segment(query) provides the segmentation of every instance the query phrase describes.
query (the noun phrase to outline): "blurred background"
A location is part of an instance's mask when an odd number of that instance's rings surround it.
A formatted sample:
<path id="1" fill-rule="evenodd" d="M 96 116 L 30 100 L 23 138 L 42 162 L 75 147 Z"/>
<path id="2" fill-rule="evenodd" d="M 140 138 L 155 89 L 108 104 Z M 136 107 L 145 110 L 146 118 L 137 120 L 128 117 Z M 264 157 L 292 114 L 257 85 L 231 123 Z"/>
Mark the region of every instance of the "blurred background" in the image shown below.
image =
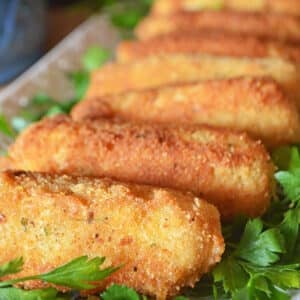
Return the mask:
<path id="1" fill-rule="evenodd" d="M 0 88 L 19 75 L 23 72 L 44 54 L 52 48 L 76 27 L 93 14 L 101 12 L 107 14 L 113 24 L 121 30 L 123 36 L 130 38 L 132 29 L 137 23 L 148 11 L 151 4 L 151 0 L 123 0 L 121 1 L 111 0 L 23 0 L 0 0 Z"/>

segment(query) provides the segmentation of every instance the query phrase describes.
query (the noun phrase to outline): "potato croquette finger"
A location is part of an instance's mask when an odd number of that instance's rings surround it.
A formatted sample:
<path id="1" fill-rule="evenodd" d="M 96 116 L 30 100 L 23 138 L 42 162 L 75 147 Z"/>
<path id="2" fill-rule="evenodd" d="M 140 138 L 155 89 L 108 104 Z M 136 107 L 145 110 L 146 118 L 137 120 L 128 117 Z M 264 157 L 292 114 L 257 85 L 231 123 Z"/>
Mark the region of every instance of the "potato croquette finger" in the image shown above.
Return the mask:
<path id="1" fill-rule="evenodd" d="M 268 13 L 272 12 L 290 14 L 300 16 L 300 4 L 299 0 L 262 0 L 256 1 L 234 0 L 155 0 L 152 10 L 152 14 L 162 14 L 167 15 L 172 14 L 179 11 L 195 11 L 205 9 L 209 9 L 216 10 L 225 9 L 242 11 L 264 12 Z"/>
<path id="2" fill-rule="evenodd" d="M 100 97 L 107 94 L 116 94 L 132 90 L 142 90 L 170 84 L 187 83 L 202 80 L 231 78 L 248 75 L 249 76 L 268 76 L 273 78 L 282 85 L 291 97 L 300 99 L 300 87 L 299 82 L 300 78 L 299 65 L 279 59 L 270 58 L 266 59 L 257 59 L 233 58 L 203 55 L 196 55 L 192 56 L 186 55 L 168 55 L 166 56 L 155 56 L 149 57 L 130 63 L 123 64 L 117 63 L 109 64 L 100 69 L 93 72 L 91 78 L 91 82 L 86 95 L 86 98 Z"/>
<path id="3" fill-rule="evenodd" d="M 238 78 L 226 80 L 205 81 L 193 84 L 187 84 L 142 91 L 89 99 L 81 102 L 72 110 L 72 117 L 76 120 L 82 120 L 90 118 L 111 118 L 115 117 L 127 120 L 133 120 L 169 123 L 207 124 L 247 132 L 252 136 L 263 140 L 267 145 L 272 147 L 283 144 L 300 142 L 300 121 L 296 106 L 286 95 L 274 80 L 265 78 Z"/>
<path id="4" fill-rule="evenodd" d="M 119 180 L 172 188 L 193 192 L 202 196 L 217 206 L 225 219 L 229 219 L 238 214 L 245 214 L 249 216 L 261 215 L 267 207 L 270 201 L 273 167 L 270 162 L 269 156 L 261 143 L 254 141 L 244 134 L 233 133 L 229 131 L 197 126 L 178 127 L 180 126 L 118 122 L 103 120 L 76 122 L 63 116 L 44 120 L 32 126 L 21 135 L 10 149 L 9 153 L 15 169 L 73 174 L 80 174 L 111 177 Z"/>
<path id="5" fill-rule="evenodd" d="M 142 293 L 155 296 L 159 299 L 165 299 L 167 295 L 177 294 L 181 287 L 193 285 L 203 274 L 207 272 L 219 261 L 224 250 L 224 244 L 220 227 L 219 213 L 215 207 L 192 195 L 170 190 L 115 182 L 107 179 L 94 179 L 82 177 L 58 176 L 34 173 L 14 172 L 5 172 L 0 174 L 0 263 L 4 263 L 17 257 L 24 257 L 25 264 L 23 270 L 16 275 L 10 275 L 10 279 L 47 272 L 79 256 L 86 255 L 90 257 L 106 256 L 106 265 L 118 266 L 125 264 L 122 268 L 97 287 L 101 290 L 113 282 L 131 287 Z M 44 283 L 36 282 L 25 283 L 26 288 L 44 287 Z"/>
<path id="6" fill-rule="evenodd" d="M 220 32 L 203 32 L 187 33 L 183 34 L 179 32 L 163 36 L 157 37 L 144 41 L 125 41 L 119 44 L 117 51 L 117 58 L 119 62 L 128 62 L 151 55 L 184 54 L 208 54 L 224 56 L 259 58 L 272 57 L 278 57 L 300 63 L 300 45 L 285 44 L 279 41 L 262 39 L 252 36 L 239 35 Z"/>
<path id="7" fill-rule="evenodd" d="M 221 11 L 200 11 L 187 13 L 183 12 L 168 16 L 152 15 L 142 20 L 135 31 L 138 38 L 144 40 L 145 40 L 158 36 L 176 32 L 182 32 L 212 30 L 219 30 L 227 32 L 258 36 L 264 38 L 277 39 L 283 41 L 296 42 L 300 42 L 300 18 L 295 16 L 278 14 L 253 13 L 249 12 Z"/>

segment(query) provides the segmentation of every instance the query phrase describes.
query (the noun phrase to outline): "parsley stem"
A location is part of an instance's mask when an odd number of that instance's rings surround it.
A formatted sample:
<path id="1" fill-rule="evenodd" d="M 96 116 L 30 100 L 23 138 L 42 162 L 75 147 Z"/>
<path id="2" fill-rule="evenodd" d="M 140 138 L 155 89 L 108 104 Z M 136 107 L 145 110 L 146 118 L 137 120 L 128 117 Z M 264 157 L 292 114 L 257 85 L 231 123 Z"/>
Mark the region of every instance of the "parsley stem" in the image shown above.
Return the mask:
<path id="1" fill-rule="evenodd" d="M 12 286 L 13 285 L 20 282 L 23 282 L 31 280 L 35 280 L 39 279 L 39 276 L 27 276 L 29 277 L 20 278 L 6 281 L 2 282 L 0 282 L 0 288 Z"/>

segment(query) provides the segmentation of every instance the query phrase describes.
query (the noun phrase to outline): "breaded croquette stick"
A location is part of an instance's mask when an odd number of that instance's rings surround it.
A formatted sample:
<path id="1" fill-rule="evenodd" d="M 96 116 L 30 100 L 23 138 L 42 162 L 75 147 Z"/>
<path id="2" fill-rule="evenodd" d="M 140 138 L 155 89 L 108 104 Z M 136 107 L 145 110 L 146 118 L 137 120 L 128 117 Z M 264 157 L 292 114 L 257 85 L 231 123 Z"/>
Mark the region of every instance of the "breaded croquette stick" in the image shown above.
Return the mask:
<path id="1" fill-rule="evenodd" d="M 158 36 L 176 32 L 202 31 L 207 30 L 217 30 L 234 33 L 258 36 L 264 38 L 277 39 L 283 41 L 296 42 L 300 42 L 300 18 L 292 15 L 272 14 L 245 12 L 225 11 L 201 11 L 197 12 L 183 12 L 168 16 L 152 15 L 143 19 L 136 29 L 137 38 L 144 40 Z"/>
<path id="2" fill-rule="evenodd" d="M 235 78 L 237 79 L 206 81 L 193 84 L 187 84 L 148 90 L 88 99 L 79 103 L 72 111 L 72 115 L 75 120 L 82 120 L 90 118 L 106 118 L 116 117 L 127 120 L 134 120 L 169 123 L 207 124 L 247 132 L 252 136 L 263 140 L 267 145 L 272 147 L 284 144 L 300 142 L 300 121 L 296 106 L 286 95 L 274 80 L 266 78 Z"/>
<path id="3" fill-rule="evenodd" d="M 194 11 L 206 9 L 217 10 L 227 9 L 231 10 L 244 11 L 264 12 L 268 13 L 272 12 L 290 14 L 300 16 L 300 0 L 249 0 L 251 1 L 243 0 L 155 0 L 152 10 L 152 14 L 162 14 L 167 15 L 172 14 L 179 11 Z"/>
<path id="4" fill-rule="evenodd" d="M 225 219 L 229 219 L 238 214 L 245 214 L 249 216 L 257 216 L 262 214 L 269 205 L 273 173 L 273 167 L 269 159 L 269 155 L 261 143 L 252 140 L 246 135 L 220 129 L 214 129 L 204 126 L 180 126 L 117 122 L 109 120 L 101 120 L 77 122 L 65 117 L 61 116 L 51 119 L 46 119 L 32 126 L 19 136 L 9 152 L 14 168 L 23 170 L 101 176 L 107 176 L 119 180 L 172 188 L 193 192 L 197 195 L 202 196 L 217 206 Z"/>
<path id="5" fill-rule="evenodd" d="M 155 55 L 180 54 L 208 54 L 224 56 L 259 58 L 272 57 L 281 58 L 300 63 L 300 45 L 286 44 L 279 41 L 263 39 L 257 37 L 225 33 L 223 32 L 192 32 L 183 34 L 179 32 L 163 36 L 157 37 L 144 41 L 124 41 L 120 43 L 117 49 L 117 58 L 119 62 L 128 62 L 148 56 Z"/>
<path id="6" fill-rule="evenodd" d="M 273 78 L 282 85 L 291 97 L 300 99 L 300 70 L 297 64 L 274 58 L 260 59 L 233 58 L 203 55 L 169 55 L 165 56 L 153 56 L 138 60 L 134 62 L 125 64 L 115 63 L 108 64 L 102 68 L 93 72 L 91 78 L 91 82 L 86 95 L 86 98 L 100 97 L 107 94 L 116 94 L 132 90 L 142 90 L 172 84 L 193 82 L 203 80 L 231 78 L 243 76 L 268 76 Z"/>
<path id="7" fill-rule="evenodd" d="M 106 265 L 125 266 L 98 285 L 98 290 L 102 290 L 113 282 L 131 287 L 142 293 L 164 299 L 169 295 L 177 294 L 183 286 L 192 286 L 203 274 L 208 272 L 219 261 L 224 250 L 224 244 L 220 227 L 219 213 L 215 207 L 192 195 L 172 190 L 114 182 L 108 179 L 95 179 L 83 177 L 58 176 L 35 173 L 13 172 L 0 173 L 0 264 L 22 256 L 25 260 L 23 271 L 8 278 L 16 278 L 44 273 L 64 264 L 75 258 L 84 255 L 91 257 L 106 256 Z M 45 287 L 42 282 L 27 282 L 24 287 L 29 288 Z"/>

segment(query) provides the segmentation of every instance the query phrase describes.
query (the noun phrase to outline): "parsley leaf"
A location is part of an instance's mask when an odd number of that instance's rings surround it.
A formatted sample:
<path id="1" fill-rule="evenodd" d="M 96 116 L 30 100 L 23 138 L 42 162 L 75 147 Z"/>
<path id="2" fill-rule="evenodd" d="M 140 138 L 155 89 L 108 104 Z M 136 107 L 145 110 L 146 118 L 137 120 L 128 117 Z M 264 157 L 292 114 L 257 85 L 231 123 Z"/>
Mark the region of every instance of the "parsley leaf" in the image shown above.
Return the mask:
<path id="1" fill-rule="evenodd" d="M 24 264 L 23 258 L 21 257 L 20 257 L 0 266 L 0 278 L 10 274 L 14 274 L 20 272 Z"/>
<path id="2" fill-rule="evenodd" d="M 77 100 L 73 99 L 65 101 L 59 101 L 54 99 L 43 93 L 37 93 L 31 100 L 27 107 L 23 110 L 22 110 L 20 114 L 12 119 L 12 126 L 18 133 L 22 131 L 32 123 L 38 121 L 46 116 L 53 116 L 60 113 L 65 113 L 63 114 L 69 113 L 73 105 L 77 103 Z"/>
<path id="3" fill-rule="evenodd" d="M 101 270 L 99 268 L 104 262 L 105 258 L 101 258 L 97 257 L 89 260 L 87 256 L 82 256 L 50 272 L 43 275 L 39 275 L 39 279 L 48 282 L 77 289 L 90 289 L 95 286 L 88 282 L 93 282 L 97 281 L 102 280 L 118 269 L 119 268 L 113 268 L 111 267 Z"/>
<path id="4" fill-rule="evenodd" d="M 275 156 L 277 160 L 277 165 L 282 169 L 274 175 L 283 189 L 284 195 L 278 188 L 278 192 L 277 200 L 272 203 L 267 213 L 260 218 L 252 220 L 248 220 L 245 225 L 242 221 L 232 223 L 223 227 L 224 236 L 226 241 L 226 252 L 222 261 L 213 271 L 213 276 L 215 284 L 222 284 L 224 292 L 230 299 L 236 300 L 285 299 L 291 299 L 290 289 L 300 289 L 300 283 L 300 180 L 300 156 L 297 147 L 287 147 L 279 149 Z"/>
<path id="5" fill-rule="evenodd" d="M 295 264 L 293 265 L 277 265 L 270 267 L 265 268 L 261 270 L 261 274 L 273 282 L 279 287 L 288 289 L 291 288 L 299 288 L 300 286 L 300 264 Z"/>
<path id="6" fill-rule="evenodd" d="M 290 201 L 299 201 L 300 199 L 300 156 L 297 148 L 292 146 L 291 150 L 290 155 L 290 160 L 288 166 L 288 170 L 284 171 L 280 171 L 275 174 L 275 178 L 276 178 L 283 188 L 284 192 Z"/>
<path id="7" fill-rule="evenodd" d="M 86 52 L 82 58 L 82 63 L 86 71 L 90 72 L 98 68 L 104 64 L 110 59 L 112 55 L 111 53 L 112 52 L 107 49 L 96 46 L 91 46 Z"/>
<path id="8" fill-rule="evenodd" d="M 127 31 L 132 36 L 132 31 L 138 23 L 142 20 L 145 15 L 147 15 L 152 4 L 152 0 L 141 0 L 137 1 L 131 0 L 125 0 L 121 1 L 107 1 L 104 7 L 105 11 L 110 17 L 112 24 L 123 31 L 124 34 Z"/>
<path id="9" fill-rule="evenodd" d="M 280 226 L 280 230 L 285 238 L 286 252 L 283 257 L 283 260 L 289 262 L 300 262 L 300 256 L 296 249 L 297 245 L 297 240 L 299 240 L 299 236 L 300 214 L 300 207 L 299 204 L 296 208 L 292 209 L 291 209 L 286 213 L 283 221 L 281 225 Z M 297 259 L 297 255 L 298 253 L 298 257 Z"/>
<path id="10" fill-rule="evenodd" d="M 283 257 L 283 261 L 295 263 L 299 263 L 300 261 L 299 247 L 300 243 L 299 229 L 300 223 L 300 156 L 297 147 L 290 147 L 290 154 L 288 164 L 288 168 L 284 171 L 279 171 L 275 176 L 282 187 L 285 194 L 290 202 L 288 209 L 285 213 L 283 221 L 280 225 L 280 229 L 285 238 L 286 247 L 287 251 Z"/>
<path id="11" fill-rule="evenodd" d="M 0 132 L 4 134 L 5 135 L 10 138 L 14 138 L 15 137 L 15 133 L 13 129 L 10 124 L 4 116 L 0 114 Z"/>
<path id="12" fill-rule="evenodd" d="M 0 282 L 0 287 L 7 287 L 12 285 L 18 283 L 31 280 L 41 280 L 46 282 L 80 290 L 87 289 L 91 289 L 95 287 L 92 283 L 93 282 L 101 280 L 107 277 L 119 268 L 109 267 L 100 271 L 100 266 L 104 263 L 105 258 L 101 258 L 97 257 L 89 260 L 87 256 L 82 256 L 48 273 L 11 280 L 4 282 Z"/>
<path id="13" fill-rule="evenodd" d="M 263 266 L 267 266 L 279 260 L 279 253 L 283 253 L 285 251 L 284 244 L 284 240 L 278 228 L 269 229 L 263 232 L 263 224 L 261 220 L 257 219 L 248 222 L 245 228 L 244 234 L 241 240 L 235 253 L 239 257 L 250 262 L 255 265 Z"/>
<path id="14" fill-rule="evenodd" d="M 75 93 L 74 99 L 72 99 L 73 101 L 75 100 L 74 104 L 75 104 L 83 98 L 87 90 L 89 84 L 90 78 L 90 76 L 88 72 L 84 71 L 77 71 L 69 74 L 69 77 L 73 85 Z M 68 112 L 70 111 L 72 107 L 70 107 L 70 109 Z"/>
<path id="15" fill-rule="evenodd" d="M 247 285 L 247 289 L 249 289 L 250 294 L 255 293 L 260 293 L 262 292 L 267 295 L 263 298 L 257 298 L 260 299 L 275 299 L 274 292 L 279 289 L 286 294 L 287 290 L 300 287 L 300 270 L 298 264 L 290 265 L 280 265 L 280 264 L 268 267 L 256 267 L 248 263 L 242 263 L 243 267 L 249 274 L 251 278 Z"/>
<path id="16" fill-rule="evenodd" d="M 300 199 L 300 169 L 295 173 L 296 172 L 285 171 L 278 172 L 276 175 L 276 179 L 280 182 L 287 197 L 292 201 L 299 201 Z"/>
<path id="17" fill-rule="evenodd" d="M 108 288 L 105 292 L 101 294 L 101 298 L 104 300 L 140 300 L 140 296 L 132 289 L 125 286 L 113 284 L 113 285 Z"/>
<path id="18" fill-rule="evenodd" d="M 58 292 L 57 290 L 53 288 L 43 289 L 39 289 L 28 291 L 16 288 L 1 288 L 0 291 L 0 299 L 3 300 L 62 300 L 67 298 L 60 296 L 58 296 Z"/>
<path id="19" fill-rule="evenodd" d="M 274 150 L 271 155 L 274 163 L 280 170 L 286 170 L 289 168 L 291 159 L 292 147 L 286 146 L 281 146 Z"/>
<path id="20" fill-rule="evenodd" d="M 214 277 L 214 281 L 217 283 L 222 281 L 225 292 L 234 292 L 243 288 L 247 283 L 249 279 L 249 276 L 236 260 L 231 256 L 230 256 L 223 258 L 223 259 L 219 265 L 214 269 L 213 273 Z"/>

